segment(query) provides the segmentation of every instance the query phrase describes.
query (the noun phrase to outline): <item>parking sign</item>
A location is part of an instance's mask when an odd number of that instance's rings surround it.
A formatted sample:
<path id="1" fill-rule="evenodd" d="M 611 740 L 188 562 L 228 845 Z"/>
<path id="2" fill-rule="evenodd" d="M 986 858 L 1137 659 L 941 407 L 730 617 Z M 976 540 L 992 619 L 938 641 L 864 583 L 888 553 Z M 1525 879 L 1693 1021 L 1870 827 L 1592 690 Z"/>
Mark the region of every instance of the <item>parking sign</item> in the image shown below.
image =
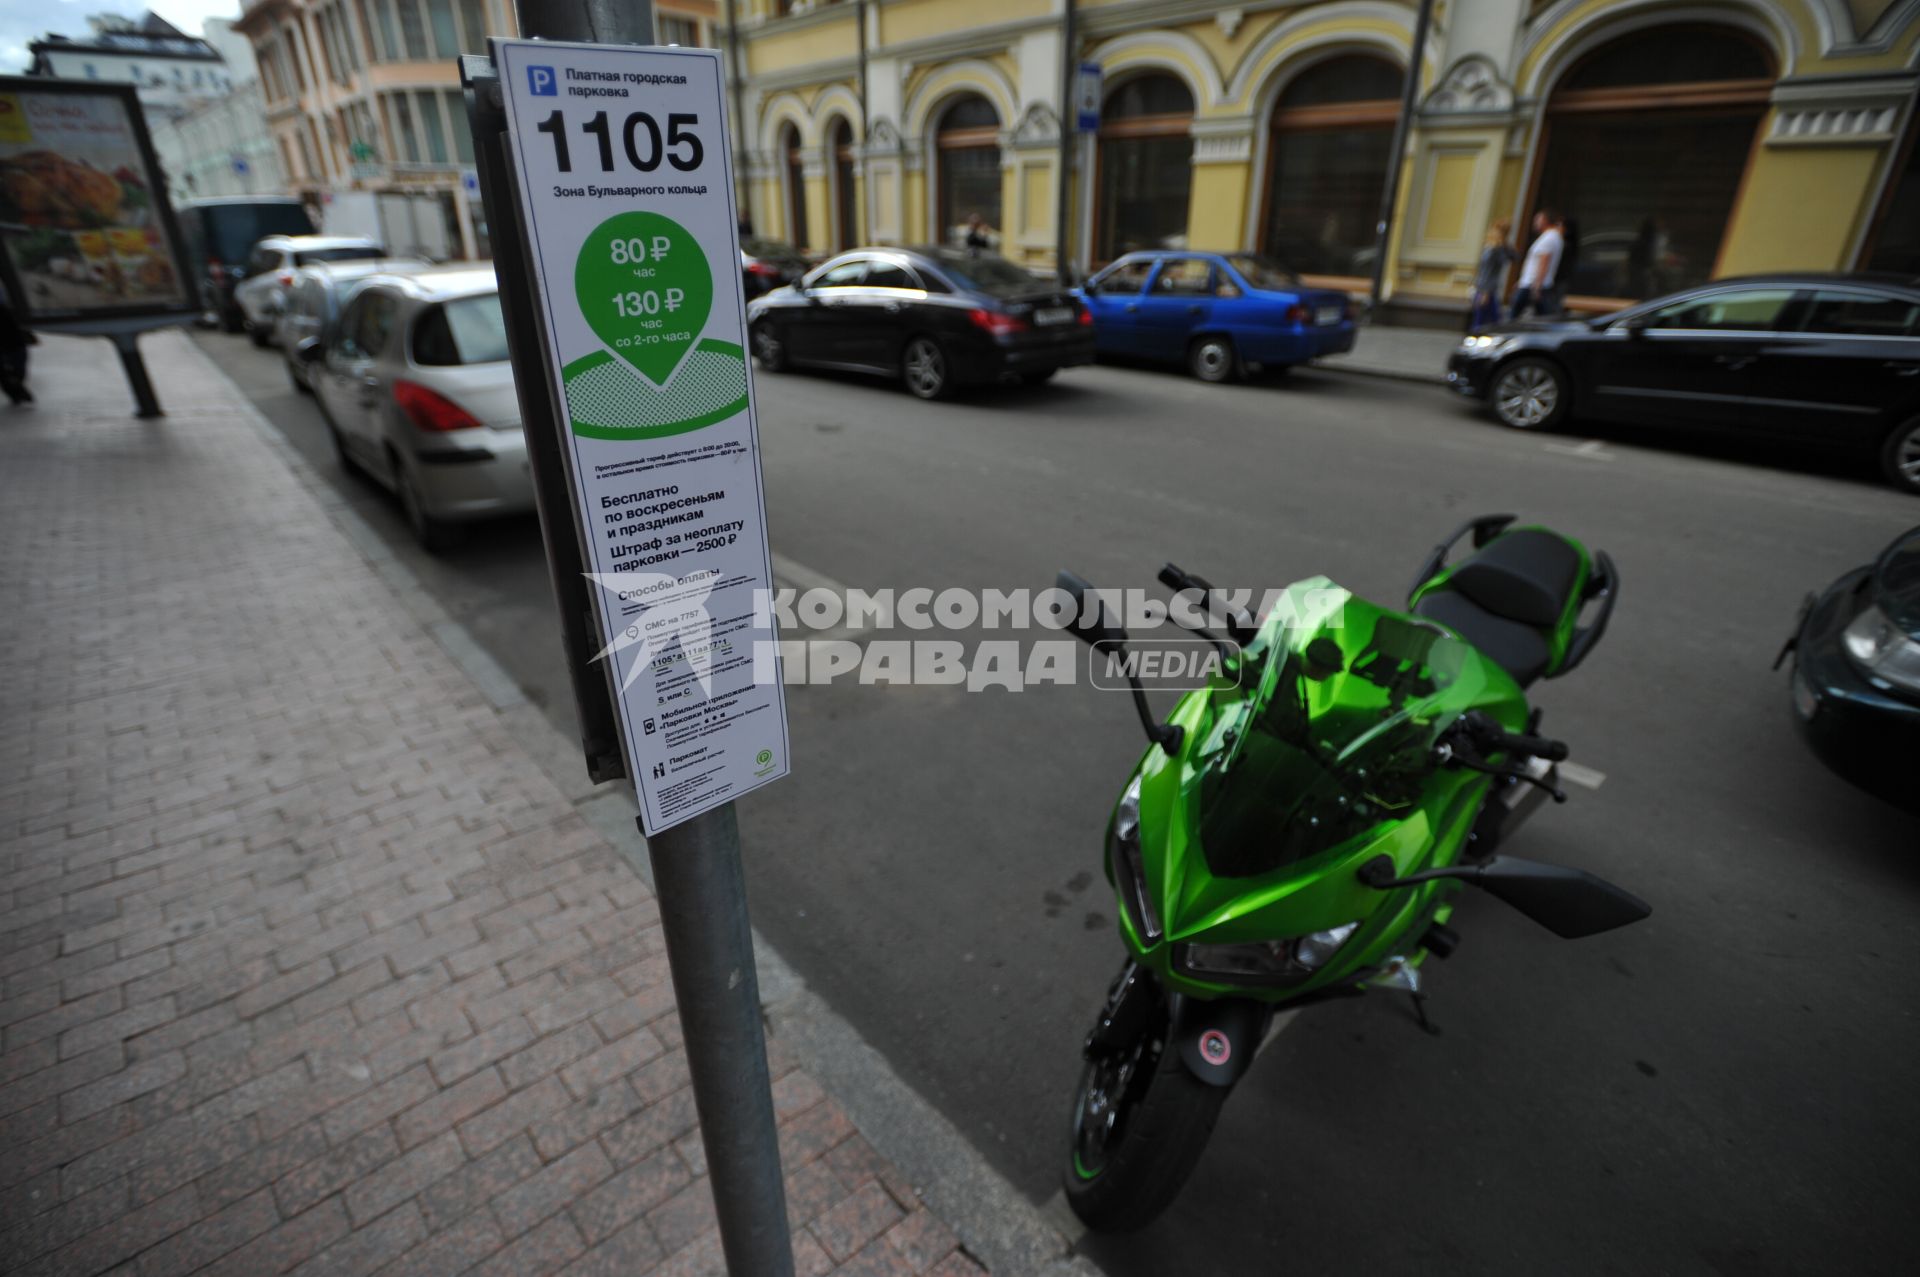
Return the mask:
<path id="1" fill-rule="evenodd" d="M 787 728 L 771 613 L 755 596 L 772 588 L 755 413 L 745 346 L 745 314 L 719 55 L 712 50 L 495 41 L 548 367 L 580 536 L 589 566 L 627 759 L 649 836 L 721 805 L 788 773 Z"/>

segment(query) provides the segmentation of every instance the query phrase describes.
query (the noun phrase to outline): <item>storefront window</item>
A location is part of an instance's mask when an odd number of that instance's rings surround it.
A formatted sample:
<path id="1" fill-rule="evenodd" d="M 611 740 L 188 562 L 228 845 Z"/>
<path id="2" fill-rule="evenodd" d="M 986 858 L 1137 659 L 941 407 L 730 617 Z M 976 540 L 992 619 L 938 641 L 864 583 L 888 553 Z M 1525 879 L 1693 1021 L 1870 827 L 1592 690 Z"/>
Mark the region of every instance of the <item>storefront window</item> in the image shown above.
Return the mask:
<path id="1" fill-rule="evenodd" d="M 1094 251 L 1100 260 L 1111 260 L 1127 252 L 1144 249 L 1177 249 L 1186 247 L 1191 183 L 1193 97 L 1183 82 L 1170 75 L 1152 74 L 1124 82 L 1109 95 L 1103 109 L 1099 137 L 1098 197 Z"/>
<path id="2" fill-rule="evenodd" d="M 983 96 L 969 95 L 955 100 L 941 114 L 935 135 L 938 164 L 938 234 L 942 242 L 956 246 L 964 244 L 970 217 L 977 213 L 988 228 L 996 228 L 1002 215 L 1001 166 L 998 138 L 1000 123 L 997 111 Z"/>
<path id="3" fill-rule="evenodd" d="M 857 239 L 857 209 L 854 173 L 853 142 L 851 127 L 844 117 L 837 121 L 832 133 L 832 158 L 834 175 L 836 247 L 840 252 L 854 247 Z"/>
<path id="4" fill-rule="evenodd" d="M 1268 256 L 1303 274 L 1349 278 L 1371 276 L 1376 254 L 1376 224 L 1390 160 L 1404 77 L 1400 68 L 1385 60 L 1364 55 L 1337 57 L 1305 69 L 1288 84 L 1278 100 L 1271 123 L 1269 177 L 1263 247 Z"/>
<path id="5" fill-rule="evenodd" d="M 1569 227 L 1559 280 L 1569 295 L 1615 299 L 1654 296 L 1710 279 L 1773 82 L 1765 51 L 1740 32 L 1705 25 L 1652 28 L 1603 47 L 1566 75 L 1549 98 L 1545 147 L 1534 206 L 1555 208 Z"/>

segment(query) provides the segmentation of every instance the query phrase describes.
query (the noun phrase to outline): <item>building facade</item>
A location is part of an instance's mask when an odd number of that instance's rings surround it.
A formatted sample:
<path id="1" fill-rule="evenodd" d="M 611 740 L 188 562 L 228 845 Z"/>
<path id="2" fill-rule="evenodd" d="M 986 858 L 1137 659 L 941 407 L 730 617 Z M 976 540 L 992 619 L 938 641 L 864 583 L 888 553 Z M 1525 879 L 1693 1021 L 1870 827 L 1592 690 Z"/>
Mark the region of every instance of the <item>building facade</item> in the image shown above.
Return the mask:
<path id="1" fill-rule="evenodd" d="M 202 197 L 285 193 L 286 179 L 274 141 L 267 128 L 264 99 L 252 47 L 244 37 L 233 31 L 231 21 L 215 18 L 206 21 L 202 36 L 221 56 L 233 86 L 218 96 L 197 101 L 163 118 L 149 117 L 150 132 L 174 201 Z"/>
<path id="2" fill-rule="evenodd" d="M 266 118 L 291 186 L 323 210 L 344 192 L 368 192 L 385 201 L 405 200 L 415 215 L 423 207 L 443 223 L 428 241 L 447 244 L 466 259 L 490 255 L 485 218 L 476 187 L 462 180 L 474 161 L 455 58 L 485 52 L 487 37 L 518 34 L 512 0 L 249 0 L 235 27 L 252 41 L 260 67 Z M 655 7 L 661 37 L 681 43 L 712 43 L 715 0 L 671 0 Z"/>
<path id="3" fill-rule="evenodd" d="M 1099 66 L 1093 129 L 1073 131 L 1068 256 L 1084 269 L 1141 246 L 1263 250 L 1315 280 L 1364 291 L 1376 267 L 1379 210 L 1392 166 L 1401 169 L 1384 270 L 1385 292 L 1397 312 L 1452 320 L 1463 308 L 1489 224 L 1506 218 L 1521 236 L 1533 210 L 1550 204 L 1570 219 L 1572 305 L 1599 308 L 1725 275 L 1764 270 L 1887 267 L 1920 273 L 1920 180 L 1915 173 L 1916 89 L 1920 84 L 1920 0 L 1436 0 L 1425 46 L 1412 49 L 1418 0 L 1276 0 L 1236 5 L 1173 0 L 1077 0 L 1074 62 Z M 950 241 L 973 212 L 985 217 L 1006 256 L 1039 267 L 1054 261 L 1065 50 L 1064 0 L 733 0 L 740 107 L 738 162 L 755 231 L 821 252 L 855 244 Z M 1417 87 L 1403 151 L 1392 146 L 1410 69 Z"/>
<path id="4" fill-rule="evenodd" d="M 206 39 L 186 35 L 151 11 L 138 20 L 103 14 L 88 19 L 90 31 L 87 35 L 50 34 L 29 44 L 31 59 L 27 74 L 108 83 L 133 84 L 150 121 L 161 119 L 232 90 L 236 79 L 220 54 Z"/>

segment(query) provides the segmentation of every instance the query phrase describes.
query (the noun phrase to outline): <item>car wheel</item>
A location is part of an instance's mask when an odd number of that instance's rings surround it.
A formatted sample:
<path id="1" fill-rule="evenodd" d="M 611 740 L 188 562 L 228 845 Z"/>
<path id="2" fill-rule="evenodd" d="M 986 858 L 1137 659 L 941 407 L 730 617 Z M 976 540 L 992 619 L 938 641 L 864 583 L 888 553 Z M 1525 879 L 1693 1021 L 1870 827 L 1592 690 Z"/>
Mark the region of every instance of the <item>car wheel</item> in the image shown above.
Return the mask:
<path id="1" fill-rule="evenodd" d="M 929 337 L 922 336 L 911 339 L 903 351 L 901 365 L 902 379 L 908 391 L 923 400 L 934 400 L 946 397 L 951 393 L 952 381 L 946 356 L 939 343 Z"/>
<path id="2" fill-rule="evenodd" d="M 430 553 L 441 553 L 459 542 L 460 526 L 434 517 L 427 510 L 412 473 L 397 454 L 390 454 L 390 463 L 394 469 L 395 488 L 408 523 L 418 544 Z"/>
<path id="3" fill-rule="evenodd" d="M 1889 435 L 1882 451 L 1882 467 L 1886 478 L 1896 487 L 1906 492 L 1920 495 L 1920 416 L 1897 428 Z"/>
<path id="4" fill-rule="evenodd" d="M 754 357 L 760 368 L 770 372 L 783 372 L 788 370 L 790 363 L 785 345 L 778 331 L 770 321 L 763 320 L 752 327 L 750 334 L 750 343 Z"/>
<path id="5" fill-rule="evenodd" d="M 1544 359 L 1523 357 L 1502 366 L 1495 375 L 1489 399 L 1495 415 L 1503 424 L 1516 429 L 1551 429 L 1565 417 L 1570 396 L 1567 379 L 1558 366 Z"/>
<path id="6" fill-rule="evenodd" d="M 1196 339 L 1188 350 L 1188 367 L 1193 376 L 1202 381 L 1215 384 L 1232 380 L 1237 374 L 1237 360 L 1231 340 L 1223 336 L 1214 335 Z"/>

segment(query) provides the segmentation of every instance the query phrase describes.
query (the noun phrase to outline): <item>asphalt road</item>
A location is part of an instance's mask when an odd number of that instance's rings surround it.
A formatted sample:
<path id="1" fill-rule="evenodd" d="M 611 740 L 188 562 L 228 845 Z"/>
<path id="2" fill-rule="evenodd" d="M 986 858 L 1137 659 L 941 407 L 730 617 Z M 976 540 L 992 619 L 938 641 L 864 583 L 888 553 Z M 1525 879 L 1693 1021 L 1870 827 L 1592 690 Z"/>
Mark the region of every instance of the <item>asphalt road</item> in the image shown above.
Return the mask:
<path id="1" fill-rule="evenodd" d="M 1920 504 L 1845 466 L 1658 447 L 1645 438 L 1539 438 L 1498 430 L 1434 388 L 1313 371 L 1274 385 L 1211 387 L 1155 371 L 1102 368 L 1066 373 L 1050 387 L 925 406 L 878 384 L 800 375 L 760 380 L 769 513 L 776 553 L 848 586 L 1042 588 L 1066 565 L 1104 585 L 1150 587 L 1163 560 L 1256 590 L 1320 572 L 1380 602 L 1397 602 L 1426 548 L 1468 514 L 1503 509 L 1548 522 L 1613 553 L 1625 582 L 1611 633 L 1580 671 L 1536 690 L 1547 723 L 1605 783 L 1541 812 L 1510 847 L 1516 854 L 1594 869 L 1654 903 L 1648 923 L 1587 941 L 1562 942 L 1492 900 L 1468 898 L 1456 915 L 1460 952 L 1429 970 L 1436 1038 L 1416 1029 L 1404 999 L 1379 997 L 1311 1008 L 1274 1041 L 1230 1100 L 1201 1168 L 1174 1209 L 1144 1234 L 1083 1245 L 1113 1277 L 1310 1272 L 1790 1273 L 1908 1271 L 1920 1095 L 1915 1088 L 1920 826 L 1830 777 L 1799 744 L 1772 661 L 1803 597 L 1920 519 Z M 741 805 L 755 922 L 904 1075 L 1036 1201 L 1055 1192 L 1080 1038 L 1120 957 L 1099 856 L 1103 819 L 1143 741 L 1125 699 L 1082 686 L 1018 692 L 836 685 L 789 690 L 795 775 Z M 201 341 L 565 730 L 572 715 L 534 523 L 488 526 L 440 560 L 414 552 L 391 501 L 338 474 L 311 402 L 289 391 L 277 355 L 210 333 Z"/>

